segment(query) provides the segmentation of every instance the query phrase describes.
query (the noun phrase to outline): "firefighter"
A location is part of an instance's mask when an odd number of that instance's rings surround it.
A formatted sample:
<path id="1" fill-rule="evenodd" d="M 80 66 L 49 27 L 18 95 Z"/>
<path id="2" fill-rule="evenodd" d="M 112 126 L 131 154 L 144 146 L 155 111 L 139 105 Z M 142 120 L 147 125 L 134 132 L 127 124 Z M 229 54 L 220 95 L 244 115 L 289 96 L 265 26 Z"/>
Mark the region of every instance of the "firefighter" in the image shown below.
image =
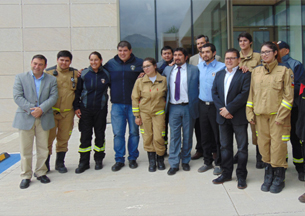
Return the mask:
<path id="1" fill-rule="evenodd" d="M 285 185 L 285 171 L 288 166 L 286 159 L 287 151 L 287 140 L 289 142 L 291 125 L 290 124 L 290 119 L 294 93 L 293 72 L 286 66 L 280 63 L 280 58 L 277 46 L 271 42 L 265 42 L 261 48 L 261 53 L 263 64 L 253 69 L 249 97 L 247 103 L 247 107 L 246 111 L 248 121 L 252 124 L 256 125 L 258 140 L 259 150 L 262 156 L 262 161 L 266 163 L 264 182 L 261 187 L 261 191 L 269 191 L 273 193 L 277 193 L 281 192 Z"/>
<path id="2" fill-rule="evenodd" d="M 140 126 L 140 131 L 143 137 L 143 142 L 144 150 L 148 152 L 149 166 L 149 172 L 154 172 L 158 166 L 159 171 L 165 169 L 164 159 L 165 147 L 164 141 L 165 131 L 165 112 L 167 85 L 166 78 L 158 73 L 155 59 L 147 57 L 149 58 L 144 59 L 143 65 L 143 69 L 146 75 L 142 78 L 137 79 L 132 92 L 132 107 L 133 113 L 136 118 L 135 123 Z"/>
<path id="3" fill-rule="evenodd" d="M 49 172 L 50 168 L 50 164 L 49 166 L 50 156 L 52 153 L 52 148 L 54 139 L 56 138 L 56 150 L 57 154 L 56 158 L 55 169 L 56 170 L 61 173 L 66 173 L 67 169 L 65 166 L 64 161 L 66 153 L 68 150 L 68 141 L 71 135 L 73 127 L 74 114 L 73 103 L 75 96 L 75 92 L 77 84 L 77 77 L 78 71 L 70 66 L 72 59 L 72 54 L 66 50 L 61 50 L 57 55 L 57 65 L 46 69 L 46 73 L 53 75 L 57 79 L 58 93 L 58 99 L 56 103 L 53 107 L 53 112 L 55 123 L 55 127 L 50 130 L 48 142 L 49 155 L 45 163 Z"/>

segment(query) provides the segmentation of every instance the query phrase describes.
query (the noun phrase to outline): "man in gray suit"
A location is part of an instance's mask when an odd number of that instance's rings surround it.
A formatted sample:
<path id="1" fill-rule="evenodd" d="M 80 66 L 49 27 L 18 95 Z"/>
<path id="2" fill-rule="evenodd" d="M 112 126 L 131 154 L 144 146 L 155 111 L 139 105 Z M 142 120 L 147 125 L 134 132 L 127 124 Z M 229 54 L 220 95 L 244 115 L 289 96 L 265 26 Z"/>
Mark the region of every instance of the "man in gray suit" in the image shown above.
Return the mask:
<path id="1" fill-rule="evenodd" d="M 46 175 L 47 169 L 45 165 L 45 162 L 48 156 L 48 142 L 49 130 L 55 126 L 52 107 L 56 102 L 58 97 L 57 83 L 56 78 L 43 72 L 47 65 L 47 59 L 42 55 L 36 55 L 32 58 L 31 65 L 31 71 L 16 75 L 13 90 L 14 101 L 18 106 L 13 124 L 13 127 L 19 129 L 20 138 L 21 170 L 21 176 L 22 180 L 19 188 L 24 189 L 29 187 L 32 174 L 32 154 L 34 135 L 36 138 L 36 156 L 37 160 L 34 174 L 41 183 L 49 183 L 50 179 Z"/>

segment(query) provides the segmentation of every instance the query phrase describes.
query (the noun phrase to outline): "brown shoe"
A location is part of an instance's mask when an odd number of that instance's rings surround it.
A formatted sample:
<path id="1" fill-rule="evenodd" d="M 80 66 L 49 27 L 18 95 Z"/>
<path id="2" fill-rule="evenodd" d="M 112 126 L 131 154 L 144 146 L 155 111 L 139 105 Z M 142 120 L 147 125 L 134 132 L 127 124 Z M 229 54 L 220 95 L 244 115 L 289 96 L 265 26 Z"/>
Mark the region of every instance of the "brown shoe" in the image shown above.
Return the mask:
<path id="1" fill-rule="evenodd" d="M 305 193 L 298 198 L 300 202 L 305 203 Z"/>
<path id="2" fill-rule="evenodd" d="M 198 152 L 198 150 L 191 158 L 192 160 L 196 160 L 202 157 L 203 157 L 203 153 L 202 152 Z"/>

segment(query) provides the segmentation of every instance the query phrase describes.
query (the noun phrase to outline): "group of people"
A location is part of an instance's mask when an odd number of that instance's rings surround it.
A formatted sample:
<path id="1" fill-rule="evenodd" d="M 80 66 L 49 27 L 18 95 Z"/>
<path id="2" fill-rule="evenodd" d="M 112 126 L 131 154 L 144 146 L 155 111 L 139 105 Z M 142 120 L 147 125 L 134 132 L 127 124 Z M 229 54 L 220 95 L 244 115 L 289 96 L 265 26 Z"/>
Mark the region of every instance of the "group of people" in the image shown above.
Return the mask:
<path id="1" fill-rule="evenodd" d="M 79 119 L 79 130 L 81 134 L 79 150 L 80 156 L 79 164 L 74 173 L 81 173 L 90 168 L 90 152 L 94 149 L 95 170 L 103 169 L 103 160 L 105 156 L 105 139 L 106 119 L 108 108 L 108 86 L 112 102 L 111 119 L 114 138 L 115 163 L 112 167 L 112 171 L 119 171 L 125 164 L 126 147 L 125 142 L 126 126 L 128 122 L 129 134 L 127 143 L 129 168 L 137 168 L 139 129 L 143 137 L 143 146 L 148 155 L 149 164 L 148 171 L 165 170 L 164 156 L 168 153 L 169 168 L 167 174 L 172 175 L 179 171 L 180 163 L 184 171 L 190 171 L 190 160 L 203 157 L 204 163 L 197 172 L 205 172 L 213 168 L 213 174 L 220 176 L 213 180 L 213 184 L 219 184 L 232 180 L 233 164 L 237 163 L 236 175 L 238 180 L 237 187 L 242 190 L 247 187 L 248 134 L 247 129 L 249 122 L 251 126 L 253 144 L 257 145 L 256 152 L 256 168 L 265 168 L 265 175 L 261 190 L 278 193 L 285 187 L 285 173 L 287 166 L 287 141 L 291 140 L 293 148 L 293 160 L 300 180 L 305 181 L 304 151 L 303 144 L 304 133 L 302 119 L 298 117 L 298 112 L 302 113 L 304 109 L 298 107 L 304 105 L 302 96 L 305 85 L 303 64 L 289 57 L 290 46 L 281 40 L 277 43 L 264 42 L 259 53 L 253 51 L 252 46 L 253 41 L 250 33 L 242 32 L 238 38 L 241 51 L 233 48 L 226 50 L 223 64 L 220 56 L 216 56 L 216 48 L 205 35 L 199 35 L 196 40 L 199 53 L 191 57 L 188 64 L 188 52 L 183 48 L 179 47 L 173 50 L 170 46 L 163 47 L 161 51 L 162 61 L 157 63 L 155 59 L 148 57 L 143 60 L 134 56 L 129 41 L 120 41 L 117 47 L 118 54 L 102 66 L 102 55 L 95 51 L 89 55 L 90 66 L 81 72 L 71 67 L 72 55 L 69 51 L 60 51 L 57 56 L 57 65 L 47 69 L 47 59 L 41 55 L 35 55 L 31 62 L 31 71 L 16 76 L 14 87 L 14 99 L 18 106 L 13 126 L 20 129 L 21 145 L 21 189 L 29 187 L 32 176 L 32 149 L 34 136 L 36 136 L 37 160 L 34 176 L 43 183 L 51 182 L 46 174 L 50 169 L 50 158 L 53 142 L 56 137 L 56 156 L 55 169 L 62 173 L 67 172 L 64 161 L 69 139 L 72 133 L 74 113 Z M 193 132 L 194 127 L 197 141 L 196 154 L 191 157 Z M 233 134 L 237 142 L 237 154 L 233 155 Z M 93 128 L 96 142 L 91 146 Z M 170 129 L 169 148 L 168 145 L 168 123 Z M 299 198 L 305 200 L 305 194 Z"/>

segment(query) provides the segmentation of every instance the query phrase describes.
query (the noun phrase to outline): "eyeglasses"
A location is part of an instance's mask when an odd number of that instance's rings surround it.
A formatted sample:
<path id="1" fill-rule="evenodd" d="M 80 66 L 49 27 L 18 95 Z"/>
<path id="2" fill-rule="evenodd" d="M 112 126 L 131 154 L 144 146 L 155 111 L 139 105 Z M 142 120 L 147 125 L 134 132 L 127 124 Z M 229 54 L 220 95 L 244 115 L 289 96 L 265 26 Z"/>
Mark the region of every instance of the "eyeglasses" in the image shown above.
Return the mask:
<path id="1" fill-rule="evenodd" d="M 233 60 L 239 58 L 237 57 L 229 57 L 224 59 L 227 61 Z"/>
<path id="2" fill-rule="evenodd" d="M 142 68 L 143 70 L 152 66 L 152 64 L 146 66 L 142 66 Z"/>
<path id="3" fill-rule="evenodd" d="M 261 52 L 260 55 L 268 55 L 272 52 L 274 51 L 272 50 L 266 50 L 268 51 Z"/>

